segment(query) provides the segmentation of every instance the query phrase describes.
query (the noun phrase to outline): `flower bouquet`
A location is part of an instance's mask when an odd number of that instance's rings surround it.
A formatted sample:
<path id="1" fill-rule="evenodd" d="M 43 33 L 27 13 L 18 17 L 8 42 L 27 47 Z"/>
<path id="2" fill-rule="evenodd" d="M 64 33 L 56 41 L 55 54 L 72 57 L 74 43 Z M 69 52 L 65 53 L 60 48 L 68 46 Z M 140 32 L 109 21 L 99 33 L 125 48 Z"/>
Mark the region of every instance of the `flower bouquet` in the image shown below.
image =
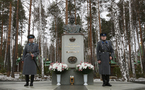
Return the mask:
<path id="1" fill-rule="evenodd" d="M 91 64 L 87 62 L 82 62 L 76 66 L 76 70 L 83 73 L 83 74 L 87 74 L 94 70 L 94 66 Z"/>
<path id="2" fill-rule="evenodd" d="M 51 63 L 50 68 L 49 66 L 49 70 L 55 72 L 57 74 L 61 74 L 63 71 L 68 70 L 68 65 L 63 63 L 59 63 L 57 62 L 55 63 Z"/>
<path id="3" fill-rule="evenodd" d="M 94 70 L 94 66 L 91 64 L 87 62 L 82 62 L 76 66 L 76 70 L 82 72 L 84 75 L 84 85 L 89 85 L 87 84 L 88 80 L 88 74 Z"/>

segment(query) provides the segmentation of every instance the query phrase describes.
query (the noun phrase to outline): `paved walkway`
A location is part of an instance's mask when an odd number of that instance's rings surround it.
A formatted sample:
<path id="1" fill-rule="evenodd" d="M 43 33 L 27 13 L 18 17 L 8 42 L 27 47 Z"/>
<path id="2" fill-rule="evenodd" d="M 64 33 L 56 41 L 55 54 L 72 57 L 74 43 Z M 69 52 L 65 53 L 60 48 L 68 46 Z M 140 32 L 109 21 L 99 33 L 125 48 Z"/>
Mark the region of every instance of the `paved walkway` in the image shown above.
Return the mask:
<path id="1" fill-rule="evenodd" d="M 88 90 L 85 86 L 81 85 L 73 85 L 75 86 L 67 85 L 61 85 L 63 86 L 59 86 L 54 90 Z"/>
<path id="2" fill-rule="evenodd" d="M 47 81 L 41 81 L 37 82 L 34 82 L 34 86 L 32 87 L 29 86 L 27 87 L 22 86 L 26 83 L 24 82 L 0 82 L 0 90 L 145 90 L 145 84 L 132 83 L 128 82 L 112 82 L 110 83 L 114 86 L 110 87 L 104 87 L 100 86 L 102 85 L 102 82 L 95 82 L 94 85 L 82 86 L 84 85 L 78 85 L 74 86 L 64 85 L 61 86 L 51 85 L 51 82 Z"/>

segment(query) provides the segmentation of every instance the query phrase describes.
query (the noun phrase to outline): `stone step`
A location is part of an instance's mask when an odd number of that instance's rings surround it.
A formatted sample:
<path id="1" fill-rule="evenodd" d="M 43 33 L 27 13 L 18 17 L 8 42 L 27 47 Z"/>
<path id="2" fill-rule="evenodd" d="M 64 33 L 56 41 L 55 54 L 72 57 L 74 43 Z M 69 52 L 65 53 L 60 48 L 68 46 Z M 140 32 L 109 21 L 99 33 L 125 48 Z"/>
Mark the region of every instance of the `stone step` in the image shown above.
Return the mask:
<path id="1" fill-rule="evenodd" d="M 63 85 L 59 86 L 53 90 L 89 90 L 83 85 L 74 85 L 76 86 L 72 85 L 73 86 L 69 85 Z"/>

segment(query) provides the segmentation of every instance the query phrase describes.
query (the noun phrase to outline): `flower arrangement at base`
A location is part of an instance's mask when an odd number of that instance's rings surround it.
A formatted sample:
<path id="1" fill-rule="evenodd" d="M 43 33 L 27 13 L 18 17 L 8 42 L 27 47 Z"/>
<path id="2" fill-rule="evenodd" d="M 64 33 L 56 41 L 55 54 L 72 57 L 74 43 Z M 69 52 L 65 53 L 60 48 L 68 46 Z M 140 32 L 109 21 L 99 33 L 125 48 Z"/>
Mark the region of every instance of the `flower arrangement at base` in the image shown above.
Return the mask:
<path id="1" fill-rule="evenodd" d="M 66 70 L 68 70 L 68 65 L 63 63 L 59 63 L 57 62 L 55 63 L 51 63 L 50 68 L 49 66 L 49 70 L 55 72 L 57 74 L 59 74 Z"/>
<path id="2" fill-rule="evenodd" d="M 94 70 L 94 66 L 90 63 L 86 62 L 81 62 L 80 64 L 76 65 L 76 70 L 83 73 L 83 74 L 87 74 L 93 71 Z"/>

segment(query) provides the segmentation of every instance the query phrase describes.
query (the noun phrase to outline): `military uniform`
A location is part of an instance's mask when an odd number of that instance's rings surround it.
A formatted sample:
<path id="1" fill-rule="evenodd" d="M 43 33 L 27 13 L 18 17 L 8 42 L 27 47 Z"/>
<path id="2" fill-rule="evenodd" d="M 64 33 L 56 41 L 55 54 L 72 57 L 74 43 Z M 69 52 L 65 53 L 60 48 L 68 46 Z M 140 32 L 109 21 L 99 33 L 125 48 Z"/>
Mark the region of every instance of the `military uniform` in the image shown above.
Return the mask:
<path id="1" fill-rule="evenodd" d="M 24 86 L 28 86 L 29 84 L 29 75 L 31 75 L 31 84 L 29 85 L 33 86 L 34 76 L 36 73 L 37 75 L 37 68 L 35 63 L 34 60 L 36 61 L 36 58 L 39 54 L 39 49 L 38 44 L 34 43 L 28 43 L 28 45 L 27 43 L 23 52 L 23 56 L 22 61 L 24 61 L 23 68 L 23 73 L 25 76 L 26 81 L 26 85 Z M 31 55 L 32 54 L 34 55 L 33 59 Z M 30 34 L 29 36 L 31 36 Z"/>
<path id="2" fill-rule="evenodd" d="M 97 60 L 102 62 L 99 64 L 99 74 L 103 75 L 102 76 L 103 84 L 103 86 L 105 86 L 109 85 L 109 75 L 111 74 L 110 67 L 110 56 L 113 57 L 114 55 L 114 51 L 112 47 L 112 42 L 108 40 L 103 40 L 105 41 L 102 40 L 98 42 L 97 47 Z"/>

